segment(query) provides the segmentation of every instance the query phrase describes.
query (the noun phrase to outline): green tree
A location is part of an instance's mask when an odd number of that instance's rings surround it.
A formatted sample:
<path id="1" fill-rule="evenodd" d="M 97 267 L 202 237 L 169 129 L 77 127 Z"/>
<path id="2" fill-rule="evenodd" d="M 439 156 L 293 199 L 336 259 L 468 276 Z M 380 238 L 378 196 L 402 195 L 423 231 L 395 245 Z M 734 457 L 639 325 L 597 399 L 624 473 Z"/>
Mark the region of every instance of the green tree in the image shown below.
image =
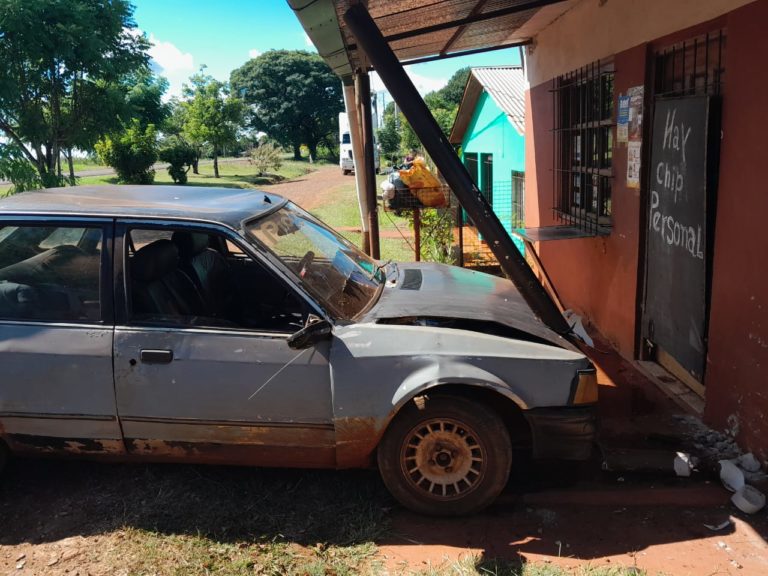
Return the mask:
<path id="1" fill-rule="evenodd" d="M 153 74 L 149 69 L 141 68 L 127 76 L 121 83 L 125 90 L 126 116 L 131 119 L 138 119 L 142 126 L 154 125 L 158 127 L 163 125 L 170 115 L 171 105 L 162 101 L 163 95 L 167 92 L 169 84 L 165 78 Z"/>
<path id="2" fill-rule="evenodd" d="M 120 181 L 131 184 L 151 184 L 154 180 L 155 173 L 152 167 L 157 160 L 157 132 L 153 124 L 143 127 L 138 119 L 134 119 L 131 124 L 122 132 L 106 136 L 96 143 L 95 147 L 101 161 L 114 168 Z"/>
<path id="3" fill-rule="evenodd" d="M 85 127 L 100 124 L 106 111 L 111 110 L 111 99 L 105 106 L 91 105 L 106 94 L 112 95 L 112 85 L 129 73 L 147 65 L 148 40 L 134 31 L 133 8 L 128 0 L 0 0 L 0 130 L 36 168 L 44 184 L 49 185 L 57 181 L 60 170 L 60 150 L 76 147 L 80 139 L 87 140 Z"/>
<path id="4" fill-rule="evenodd" d="M 177 136 L 172 136 L 167 138 L 160 150 L 158 155 L 159 159 L 169 164 L 167 171 L 175 183 L 180 184 L 186 184 L 188 180 L 187 173 L 197 159 L 198 155 L 197 151 L 187 142 Z"/>
<path id="5" fill-rule="evenodd" d="M 12 144 L 0 144 L 0 180 L 6 180 L 12 183 L 10 194 L 23 191 L 40 188 L 42 183 L 39 175 L 32 165 L 24 155 L 17 145 Z"/>
<path id="6" fill-rule="evenodd" d="M 185 108 L 184 119 L 184 131 L 193 141 L 208 143 L 212 148 L 215 178 L 219 178 L 219 171 L 218 160 L 224 146 L 235 141 L 244 117 L 244 105 L 242 101 L 231 95 L 228 84 L 216 80 L 212 77 L 203 73 L 204 67 L 200 73 L 195 75 L 190 79 L 191 85 L 185 85 L 184 94 L 187 100 L 182 104 Z"/>
<path id="7" fill-rule="evenodd" d="M 384 156 L 390 159 L 393 163 L 396 163 L 396 157 L 399 153 L 400 148 L 401 138 L 397 125 L 397 120 L 394 109 L 394 103 L 389 103 L 385 109 L 383 117 L 383 125 L 378 134 L 378 141 L 381 147 L 381 151 Z"/>
<path id="8" fill-rule="evenodd" d="M 465 67 L 456 71 L 449 80 L 446 86 L 439 90 L 438 94 L 447 105 L 447 108 L 459 106 L 463 97 L 464 91 L 471 69 L 470 67 Z"/>
<path id="9" fill-rule="evenodd" d="M 316 159 L 318 146 L 322 141 L 330 142 L 338 131 L 338 113 L 344 110 L 342 88 L 338 78 L 320 56 L 305 51 L 271 50 L 249 61 L 231 73 L 232 90 L 250 106 L 251 127 L 265 133 L 287 149 L 292 149 L 295 159 L 301 159 L 300 148 L 302 144 L 306 144 L 312 157 Z"/>

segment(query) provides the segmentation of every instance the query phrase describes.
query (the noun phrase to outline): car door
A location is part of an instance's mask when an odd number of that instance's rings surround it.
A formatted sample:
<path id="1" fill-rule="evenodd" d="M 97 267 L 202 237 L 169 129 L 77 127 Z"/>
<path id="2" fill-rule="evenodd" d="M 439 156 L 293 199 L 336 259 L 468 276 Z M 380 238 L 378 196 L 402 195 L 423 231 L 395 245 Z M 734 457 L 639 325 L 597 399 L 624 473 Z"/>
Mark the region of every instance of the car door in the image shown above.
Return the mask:
<path id="1" fill-rule="evenodd" d="M 108 220 L 36 219 L 0 219 L 0 364 L 2 371 L 0 390 L 0 434 L 14 452 L 63 452 L 89 455 L 124 454 L 124 448 L 116 411 L 112 367 L 113 328 L 111 274 L 112 221 Z"/>
<path id="2" fill-rule="evenodd" d="M 335 452 L 328 341 L 298 352 L 288 347 L 287 339 L 304 321 L 311 308 L 274 270 L 254 256 L 235 235 L 219 229 L 197 228 L 171 223 L 125 222 L 118 224 L 119 266 L 116 271 L 120 306 L 115 337 L 115 378 L 118 408 L 129 453 L 153 459 L 306 467 L 335 465 Z M 226 271 L 222 286 L 212 287 L 196 276 L 200 263 L 215 261 Z M 206 235 L 208 244 L 195 254 L 186 253 L 181 237 L 191 234 Z M 225 311 L 211 310 L 230 296 L 236 302 Z M 216 295 L 213 302 L 205 301 L 208 291 Z M 179 250 L 178 264 L 174 264 L 173 250 Z M 284 313 L 289 318 L 267 319 Z"/>

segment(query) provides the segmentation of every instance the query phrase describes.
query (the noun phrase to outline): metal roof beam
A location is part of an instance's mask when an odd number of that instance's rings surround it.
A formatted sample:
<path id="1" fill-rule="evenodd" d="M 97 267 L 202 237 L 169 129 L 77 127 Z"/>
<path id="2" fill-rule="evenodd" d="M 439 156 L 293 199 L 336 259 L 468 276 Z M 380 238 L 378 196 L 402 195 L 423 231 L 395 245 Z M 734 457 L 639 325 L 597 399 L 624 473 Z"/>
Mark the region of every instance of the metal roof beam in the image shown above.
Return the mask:
<path id="1" fill-rule="evenodd" d="M 439 60 L 465 56 L 499 50 L 524 46 L 528 45 L 533 42 L 529 39 L 523 41 L 482 48 L 450 53 L 443 55 L 438 55 L 419 58 L 403 61 L 400 63 L 404 66 L 429 62 Z"/>
<path id="2" fill-rule="evenodd" d="M 410 38 L 435 32 L 502 17 L 528 10 L 539 8 L 553 4 L 559 3 L 566 0 L 532 0 L 528 2 L 493 11 L 471 15 L 463 18 L 394 34 L 384 37 L 385 42 L 391 42 Z M 357 49 L 357 44 L 349 44 L 347 50 L 353 50 Z M 380 18 L 386 18 L 386 15 Z"/>
<path id="3" fill-rule="evenodd" d="M 440 52 L 440 56 L 444 56 L 449 50 L 452 45 L 463 35 L 467 28 L 467 24 L 459 27 L 448 41 Z M 484 6 L 487 2 L 487 0 L 478 0 L 477 2 L 468 15 L 470 17 L 474 16 L 479 13 Z"/>

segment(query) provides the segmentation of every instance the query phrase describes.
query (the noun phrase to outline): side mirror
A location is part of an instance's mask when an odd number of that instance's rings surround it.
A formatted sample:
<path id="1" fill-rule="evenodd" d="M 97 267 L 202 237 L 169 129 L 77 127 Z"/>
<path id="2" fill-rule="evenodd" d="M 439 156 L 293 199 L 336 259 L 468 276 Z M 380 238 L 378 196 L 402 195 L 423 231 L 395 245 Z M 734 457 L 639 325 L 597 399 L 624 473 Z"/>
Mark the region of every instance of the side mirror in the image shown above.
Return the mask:
<path id="1" fill-rule="evenodd" d="M 303 328 L 290 336 L 287 341 L 289 347 L 298 350 L 307 348 L 321 341 L 330 337 L 332 333 L 332 326 L 328 321 L 323 319 L 308 324 Z"/>

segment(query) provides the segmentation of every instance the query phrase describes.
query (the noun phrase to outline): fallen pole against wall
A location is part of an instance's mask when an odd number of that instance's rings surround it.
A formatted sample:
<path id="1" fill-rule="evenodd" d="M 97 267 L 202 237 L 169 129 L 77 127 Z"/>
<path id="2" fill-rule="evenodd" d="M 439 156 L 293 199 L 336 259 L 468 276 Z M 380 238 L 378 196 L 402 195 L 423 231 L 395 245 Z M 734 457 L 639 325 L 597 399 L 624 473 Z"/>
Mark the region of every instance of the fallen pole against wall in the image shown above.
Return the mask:
<path id="1" fill-rule="evenodd" d="M 344 21 L 391 94 L 469 217 L 473 220 L 500 264 L 502 270 L 513 282 L 534 313 L 547 325 L 559 334 L 570 333 L 570 327 L 517 248 L 487 201 L 476 186 L 385 39 L 363 3 L 351 6 L 344 15 Z"/>

